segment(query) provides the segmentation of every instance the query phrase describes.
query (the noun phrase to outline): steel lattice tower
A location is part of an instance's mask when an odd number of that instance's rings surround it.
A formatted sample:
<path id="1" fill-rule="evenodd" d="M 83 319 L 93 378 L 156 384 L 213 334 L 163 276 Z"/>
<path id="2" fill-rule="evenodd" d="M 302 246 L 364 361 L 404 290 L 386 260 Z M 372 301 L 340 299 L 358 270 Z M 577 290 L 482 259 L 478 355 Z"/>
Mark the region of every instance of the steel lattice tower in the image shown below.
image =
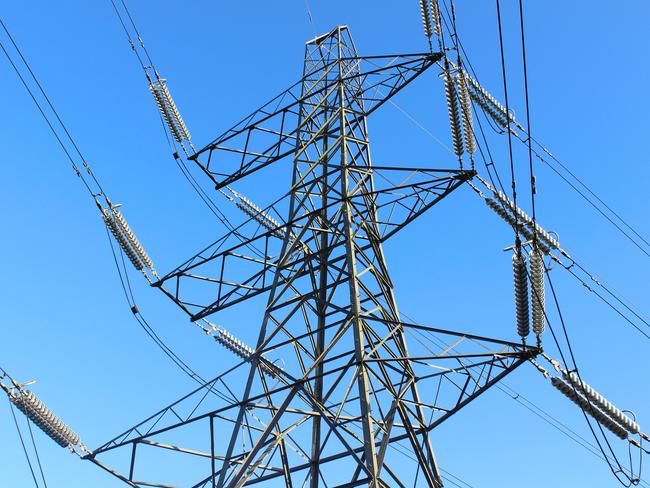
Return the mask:
<path id="1" fill-rule="evenodd" d="M 170 486 L 159 461 L 152 469 L 144 466 L 156 458 L 144 448 L 187 460 L 184 474 L 195 473 L 193 486 L 236 487 L 265 482 L 290 486 L 442 486 L 431 431 L 539 350 L 524 345 L 403 322 L 400 317 L 382 243 L 472 177 L 474 172 L 452 169 L 385 167 L 372 165 L 366 117 L 442 57 L 435 53 L 366 57 L 358 56 L 347 27 L 340 27 L 307 43 L 303 77 L 301 81 L 191 157 L 220 189 L 284 158 L 294 158 L 286 221 L 231 246 L 231 236 L 202 251 L 155 284 L 197 321 L 263 293 L 269 293 L 257 343 L 253 351 L 239 350 L 245 361 L 86 456 L 132 486 Z M 437 352 L 407 339 L 408 333 L 425 335 L 435 341 Z M 223 396 L 221 386 L 235 375 L 238 379 Z M 263 255 L 244 255 L 253 246 L 264 249 Z"/>

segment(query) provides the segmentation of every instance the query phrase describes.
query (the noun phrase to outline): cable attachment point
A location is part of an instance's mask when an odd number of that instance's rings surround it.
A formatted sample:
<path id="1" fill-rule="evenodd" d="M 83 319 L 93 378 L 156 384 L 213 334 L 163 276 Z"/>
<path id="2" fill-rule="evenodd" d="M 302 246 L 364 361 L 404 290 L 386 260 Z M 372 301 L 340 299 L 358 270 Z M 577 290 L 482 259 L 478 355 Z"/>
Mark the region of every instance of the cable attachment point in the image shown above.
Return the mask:
<path id="1" fill-rule="evenodd" d="M 551 377 L 549 372 L 536 361 L 534 359 L 530 359 L 531 364 L 539 371 L 546 379 L 550 379 Z"/>

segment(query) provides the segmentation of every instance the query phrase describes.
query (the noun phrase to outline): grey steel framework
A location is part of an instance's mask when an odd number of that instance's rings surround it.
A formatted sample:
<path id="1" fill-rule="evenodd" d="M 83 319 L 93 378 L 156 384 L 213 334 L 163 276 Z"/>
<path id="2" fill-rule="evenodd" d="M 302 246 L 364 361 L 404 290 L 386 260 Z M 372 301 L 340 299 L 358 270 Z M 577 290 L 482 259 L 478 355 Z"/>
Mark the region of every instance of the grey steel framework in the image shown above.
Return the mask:
<path id="1" fill-rule="evenodd" d="M 174 486 L 191 475 L 195 487 L 237 487 L 268 482 L 269 486 L 442 486 L 434 451 L 432 430 L 538 352 L 539 348 L 405 322 L 400 317 L 382 243 L 475 175 L 461 169 L 378 167 L 371 164 L 366 117 L 443 56 L 435 53 L 368 57 L 358 56 L 347 28 L 342 26 L 307 43 L 302 80 L 191 157 L 220 189 L 281 159 L 293 157 L 293 179 L 287 196 L 288 215 L 276 228 L 258 228 L 251 237 L 245 237 L 244 228 L 236 229 L 155 283 L 196 321 L 263 293 L 269 294 L 254 353 L 235 367 L 92 452 L 88 458 L 132 486 Z"/>

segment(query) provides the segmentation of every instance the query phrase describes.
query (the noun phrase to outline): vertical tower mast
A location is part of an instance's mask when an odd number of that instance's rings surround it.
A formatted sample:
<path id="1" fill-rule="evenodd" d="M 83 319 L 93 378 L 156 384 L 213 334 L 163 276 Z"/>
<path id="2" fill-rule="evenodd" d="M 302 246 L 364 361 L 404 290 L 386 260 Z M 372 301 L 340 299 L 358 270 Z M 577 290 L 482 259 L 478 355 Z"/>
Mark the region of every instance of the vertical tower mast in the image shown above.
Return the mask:
<path id="1" fill-rule="evenodd" d="M 312 419 L 311 485 L 318 484 L 320 454 L 325 447 L 322 431 L 327 430 L 327 442 L 333 443 L 331 430 L 338 421 L 334 411 L 329 412 L 326 406 L 332 395 L 323 396 L 323 391 L 336 389 L 345 382 L 356 383 L 357 399 L 344 399 L 339 406 L 357 416 L 363 434 L 340 441 L 363 446 L 363 461 L 350 472 L 350 480 L 366 479 L 370 486 L 378 486 L 385 448 L 380 457 L 380 439 L 389 434 L 394 424 L 381 419 L 382 412 L 392 410 L 391 417 L 401 419 L 402 425 L 422 428 L 424 424 L 413 373 L 406 359 L 389 368 L 378 362 L 368 362 L 397 354 L 403 358 L 408 356 L 390 279 L 385 264 L 377 222 L 372 169 L 357 54 L 346 27 L 339 28 L 307 44 L 298 133 L 294 164 L 289 221 L 301 223 L 290 224 L 268 302 L 258 346 L 259 354 L 272 349 L 287 361 L 286 372 L 301 381 L 278 403 L 283 406 L 274 415 L 279 418 L 294 401 L 309 403 L 305 407 L 322 411 Z M 423 474 L 431 486 L 437 486 L 440 480 L 426 431 L 419 435 L 409 432 L 409 439 L 422 465 Z M 336 382 L 324 376 L 324 365 L 334 359 L 344 366 Z M 308 233 L 308 241 L 317 245 L 306 262 L 300 245 Z M 251 371 L 246 396 L 256 394 L 255 371 Z M 297 344 L 279 345 L 286 337 L 305 337 Z M 300 277 L 301 266 L 309 266 L 309 275 Z M 330 425 L 324 425 L 323 415 L 333 415 Z M 240 432 L 236 425 L 231 438 L 232 445 Z M 409 411 L 403 406 L 406 400 L 417 406 Z M 268 439 L 261 435 L 257 442 L 261 449 Z M 294 395 L 300 390 L 303 398 L 294 400 Z M 253 449 L 247 459 L 252 459 L 258 450 Z M 289 354 L 297 356 L 295 361 L 286 359 Z M 245 472 L 245 463 L 238 470 Z"/>

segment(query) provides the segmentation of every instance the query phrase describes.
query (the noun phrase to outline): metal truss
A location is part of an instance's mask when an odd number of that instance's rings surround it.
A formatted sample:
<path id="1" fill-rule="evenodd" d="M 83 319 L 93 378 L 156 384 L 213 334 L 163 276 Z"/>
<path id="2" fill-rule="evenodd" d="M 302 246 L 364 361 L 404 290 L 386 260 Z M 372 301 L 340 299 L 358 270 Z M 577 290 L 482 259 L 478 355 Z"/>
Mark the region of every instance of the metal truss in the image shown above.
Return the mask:
<path id="1" fill-rule="evenodd" d="M 239 487 L 262 483 L 291 486 L 443 486 L 433 449 L 431 431 L 524 362 L 539 353 L 538 348 L 401 321 L 382 246 L 384 242 L 474 175 L 469 171 L 372 166 L 366 117 L 441 57 L 437 54 L 359 57 L 346 27 L 340 27 L 307 43 L 303 79 L 192 157 L 220 188 L 290 155 L 293 159 L 292 186 L 287 196 L 288 214 L 279 227 L 259 232 L 248 238 L 238 228 L 155 283 L 196 321 L 262 293 L 269 295 L 254 354 L 244 362 L 86 456 L 133 487 L 185 485 L 191 474 L 193 487 Z"/>
<path id="2" fill-rule="evenodd" d="M 363 118 L 370 114 L 435 63 L 443 57 L 441 53 L 402 54 L 386 56 L 358 56 L 355 50 L 351 50 L 339 58 L 337 52 L 327 52 L 328 49 L 337 49 L 327 42 L 330 34 L 312 40 L 310 45 L 317 47 L 311 52 L 307 51 L 304 78 L 248 116 L 191 157 L 215 183 L 217 188 L 221 188 L 281 159 L 295 154 L 297 145 L 307 132 L 315 138 L 329 137 L 324 131 L 336 130 L 336 121 L 331 125 L 321 126 L 321 133 L 310 127 L 312 116 L 320 113 L 326 104 L 334 100 L 340 83 L 355 87 L 356 92 L 343 95 L 364 100 Z M 305 81 L 312 86 L 305 91 Z"/>
<path id="3" fill-rule="evenodd" d="M 192 316 L 192 320 L 198 320 L 249 298 L 270 291 L 273 286 L 273 277 L 279 263 L 282 240 L 277 239 L 290 231 L 289 240 L 296 239 L 292 266 L 301 278 L 311 271 L 302 265 L 311 260 L 319 253 L 318 235 L 308 231 L 313 224 L 313 220 L 322 209 L 314 209 L 295 216 L 289 222 L 266 232 L 253 232 L 253 237 L 241 238 L 242 230 L 229 233 L 162 278 L 156 283 L 167 295 Z M 362 203 L 364 198 L 373 198 L 377 215 L 376 226 L 367 228 L 365 232 L 375 232 L 372 240 L 363 235 L 359 236 L 362 252 L 370 251 L 374 243 L 382 243 L 454 190 L 474 174 L 470 171 L 411 168 L 377 167 L 373 166 L 372 170 L 384 187 L 358 193 L 349 197 L 352 204 Z M 342 196 L 332 193 L 326 203 L 330 212 L 342 203 Z M 345 240 L 329 241 L 330 250 L 345 245 Z M 345 255 L 339 255 L 329 260 L 334 264 L 345 259 Z M 334 173 L 337 169 L 330 169 L 330 173 Z M 392 181 L 399 177 L 398 183 Z"/>
<path id="4" fill-rule="evenodd" d="M 224 466 L 223 445 L 226 433 L 231 432 L 240 408 L 244 407 L 245 413 L 240 423 L 242 431 L 260 433 L 268 423 L 266 412 L 273 411 L 266 392 L 240 400 L 242 385 L 237 380 L 247 363 L 242 363 L 222 374 L 96 449 L 87 458 L 134 487 L 179 485 L 161 481 L 159 460 L 165 453 L 174 455 L 173 466 L 174 471 L 192 470 L 196 479 L 190 486 L 197 487 L 228 486 L 217 483 Z M 383 458 L 395 457 L 401 470 L 383 466 L 387 474 L 382 484 L 392 486 L 417 486 L 418 460 L 413 460 L 409 437 L 411 433 L 417 437 L 431 431 L 537 353 L 536 349 L 512 343 L 409 323 L 400 323 L 401 327 L 415 340 L 415 345 L 426 344 L 425 354 L 409 356 L 415 375 L 415 383 L 425 394 L 419 405 L 402 400 L 403 409 L 410 413 L 418 406 L 424 411 L 426 420 L 423 425 L 411 426 L 410 433 L 405 432 L 404 423 L 395 419 L 399 402 L 392 402 L 385 412 L 372 415 L 382 436 Z M 324 381 L 331 379 L 331 385 L 318 410 L 308 404 L 310 379 L 303 379 L 297 398 L 305 400 L 286 409 L 288 424 L 305 424 L 320 418 L 357 442 L 347 443 L 352 450 L 329 451 L 319 459 L 319 486 L 330 486 L 328 473 L 337 471 L 336 465 L 350 455 L 357 461 L 363 458 L 363 448 L 358 444 L 361 437 L 358 414 L 354 415 L 351 404 L 359 401 L 358 394 L 350 393 L 348 398 L 335 397 L 334 391 L 354 364 L 330 367 L 337 359 L 324 360 Z M 269 454 L 246 479 L 245 485 L 269 483 L 302 486 L 312 473 L 308 436 L 288 426 L 283 437 L 287 463 L 286 470 L 277 452 Z M 268 395 L 286 394 L 292 381 L 280 371 L 274 386 L 269 388 Z M 251 448 L 251 436 L 242 436 L 241 452 L 232 457 L 231 465 L 240 465 Z M 373 359 L 391 369 L 403 358 L 394 356 Z M 281 447 L 274 436 L 265 443 L 265 448 L 280 451 Z M 366 484 L 368 479 L 360 478 L 355 484 Z M 179 446 L 177 438 L 189 438 Z M 385 393 L 385 388 L 379 387 L 376 394 Z M 426 480 L 420 479 L 421 485 L 428 486 Z M 111 469 L 104 463 L 110 459 Z"/>

